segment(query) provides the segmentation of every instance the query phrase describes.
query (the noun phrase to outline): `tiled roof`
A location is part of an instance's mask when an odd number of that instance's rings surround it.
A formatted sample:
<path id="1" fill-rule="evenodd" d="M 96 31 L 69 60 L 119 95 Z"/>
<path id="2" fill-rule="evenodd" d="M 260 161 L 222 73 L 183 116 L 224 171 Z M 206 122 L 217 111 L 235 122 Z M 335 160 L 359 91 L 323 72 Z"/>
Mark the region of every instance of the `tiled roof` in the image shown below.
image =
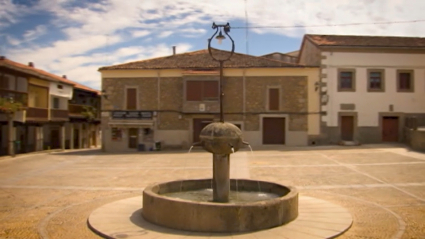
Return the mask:
<path id="1" fill-rule="evenodd" d="M 382 47 L 405 48 L 425 48 L 425 38 L 419 37 L 401 37 L 379 36 L 367 36 L 345 35 L 314 35 L 308 34 L 304 36 L 312 41 L 315 45 L 326 47 Z"/>
<path id="2" fill-rule="evenodd" d="M 105 70 L 132 69 L 206 69 L 217 68 L 219 67 L 219 63 L 211 58 L 207 49 L 168 56 L 132 62 L 111 66 L 101 67 L 99 71 Z M 239 53 L 234 53 L 230 59 L 224 63 L 224 68 L 266 68 L 289 67 L 304 67 L 306 66 L 295 64 L 287 63 L 262 57 L 253 56 Z M 214 49 L 212 50 L 213 56 L 220 59 L 220 57 L 225 58 L 231 52 Z"/>
<path id="3" fill-rule="evenodd" d="M 1 58 L 0 59 L 0 66 L 2 66 L 19 71 L 44 79 L 51 81 L 58 81 L 64 84 L 72 85 L 73 87 L 84 90 L 92 92 L 99 94 L 100 92 L 96 90 L 65 78 L 53 74 L 37 68 L 16 62 L 3 57 Z"/>

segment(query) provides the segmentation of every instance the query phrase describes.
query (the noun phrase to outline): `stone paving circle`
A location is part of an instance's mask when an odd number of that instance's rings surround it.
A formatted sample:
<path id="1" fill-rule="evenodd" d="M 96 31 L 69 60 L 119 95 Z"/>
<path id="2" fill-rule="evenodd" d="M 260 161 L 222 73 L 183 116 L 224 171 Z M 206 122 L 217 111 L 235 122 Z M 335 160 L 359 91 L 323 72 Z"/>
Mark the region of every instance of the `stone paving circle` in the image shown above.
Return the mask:
<path id="1" fill-rule="evenodd" d="M 88 220 L 89 227 L 98 234 L 106 238 L 180 238 L 185 235 L 191 238 L 195 236 L 203 237 L 214 236 L 233 238 L 237 236 L 244 238 L 252 234 L 257 238 L 315 239 L 322 238 L 333 238 L 343 233 L 351 227 L 353 220 L 351 214 L 344 208 L 340 206 L 317 198 L 304 196 L 299 196 L 299 215 L 297 219 L 285 225 L 261 231 L 242 233 L 206 233 L 182 231 L 167 228 L 155 225 L 144 220 L 141 214 L 143 197 L 139 196 L 120 200 L 101 206 L 92 212 Z"/>

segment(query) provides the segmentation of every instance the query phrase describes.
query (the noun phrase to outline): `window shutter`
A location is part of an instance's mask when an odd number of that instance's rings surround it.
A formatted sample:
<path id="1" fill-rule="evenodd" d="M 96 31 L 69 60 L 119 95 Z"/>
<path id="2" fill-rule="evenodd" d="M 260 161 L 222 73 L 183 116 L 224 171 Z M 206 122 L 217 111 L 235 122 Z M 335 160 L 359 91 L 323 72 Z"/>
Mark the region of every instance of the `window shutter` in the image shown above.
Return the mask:
<path id="1" fill-rule="evenodd" d="M 203 87 L 202 81 L 186 81 L 186 100 L 189 101 L 202 101 L 202 85 Z"/>
<path id="2" fill-rule="evenodd" d="M 279 89 L 269 89 L 269 110 L 279 110 Z"/>
<path id="3" fill-rule="evenodd" d="M 204 98 L 208 100 L 209 99 L 218 99 L 219 91 L 219 82 L 217 81 L 204 81 Z"/>
<path id="4" fill-rule="evenodd" d="M 126 100 L 127 106 L 127 110 L 133 110 L 137 109 L 137 89 L 135 88 L 128 88 L 126 94 L 127 99 Z"/>

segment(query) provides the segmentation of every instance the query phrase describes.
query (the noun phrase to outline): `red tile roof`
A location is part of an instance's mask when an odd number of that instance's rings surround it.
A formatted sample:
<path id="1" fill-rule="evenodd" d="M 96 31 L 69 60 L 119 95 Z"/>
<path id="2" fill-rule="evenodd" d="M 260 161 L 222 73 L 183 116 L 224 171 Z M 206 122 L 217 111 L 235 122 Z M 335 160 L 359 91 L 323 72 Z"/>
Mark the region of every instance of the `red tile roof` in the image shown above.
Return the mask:
<path id="1" fill-rule="evenodd" d="M 162 57 L 144 60 L 109 66 L 101 67 L 98 71 L 107 70 L 116 70 L 139 69 L 215 69 L 219 67 L 219 63 L 211 58 L 207 49 Z M 269 59 L 264 57 L 253 56 L 239 53 L 234 53 L 230 59 L 224 63 L 224 68 L 263 68 L 298 67 L 306 67 L 303 65 L 287 63 L 281 61 Z M 222 57 L 224 58 L 230 54 L 230 52 L 216 49 L 212 49 L 213 55 L 217 58 Z"/>
<path id="2" fill-rule="evenodd" d="M 425 48 L 425 38 L 419 37 L 407 37 L 373 36 L 345 35 L 316 35 L 308 34 L 304 37 L 310 40 L 315 44 L 319 46 L 328 47 L 381 47 L 404 48 Z"/>
<path id="3" fill-rule="evenodd" d="M 45 79 L 51 81 L 58 81 L 64 84 L 72 85 L 75 88 L 84 90 L 100 94 L 100 92 L 96 90 L 73 81 L 53 74 L 37 68 L 16 62 L 8 59 L 4 57 L 0 58 L 0 66 L 6 67 L 15 70 L 19 71 Z"/>

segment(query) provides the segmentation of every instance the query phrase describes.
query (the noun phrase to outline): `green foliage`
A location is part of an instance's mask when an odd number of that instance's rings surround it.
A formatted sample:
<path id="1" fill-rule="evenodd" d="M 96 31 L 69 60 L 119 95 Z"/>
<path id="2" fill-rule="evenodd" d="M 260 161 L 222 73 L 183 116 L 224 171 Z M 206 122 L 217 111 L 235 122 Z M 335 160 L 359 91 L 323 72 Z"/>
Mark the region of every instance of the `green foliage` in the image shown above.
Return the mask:
<path id="1" fill-rule="evenodd" d="M 16 112 L 24 109 L 24 105 L 20 102 L 14 102 L 7 98 L 2 98 L 4 97 L 0 98 L 0 112 L 5 113 L 12 114 Z"/>
<path id="2" fill-rule="evenodd" d="M 91 106 L 83 106 L 83 112 L 81 114 L 86 117 L 86 118 L 88 121 L 92 121 L 96 119 L 97 117 L 97 109 L 95 107 Z"/>

